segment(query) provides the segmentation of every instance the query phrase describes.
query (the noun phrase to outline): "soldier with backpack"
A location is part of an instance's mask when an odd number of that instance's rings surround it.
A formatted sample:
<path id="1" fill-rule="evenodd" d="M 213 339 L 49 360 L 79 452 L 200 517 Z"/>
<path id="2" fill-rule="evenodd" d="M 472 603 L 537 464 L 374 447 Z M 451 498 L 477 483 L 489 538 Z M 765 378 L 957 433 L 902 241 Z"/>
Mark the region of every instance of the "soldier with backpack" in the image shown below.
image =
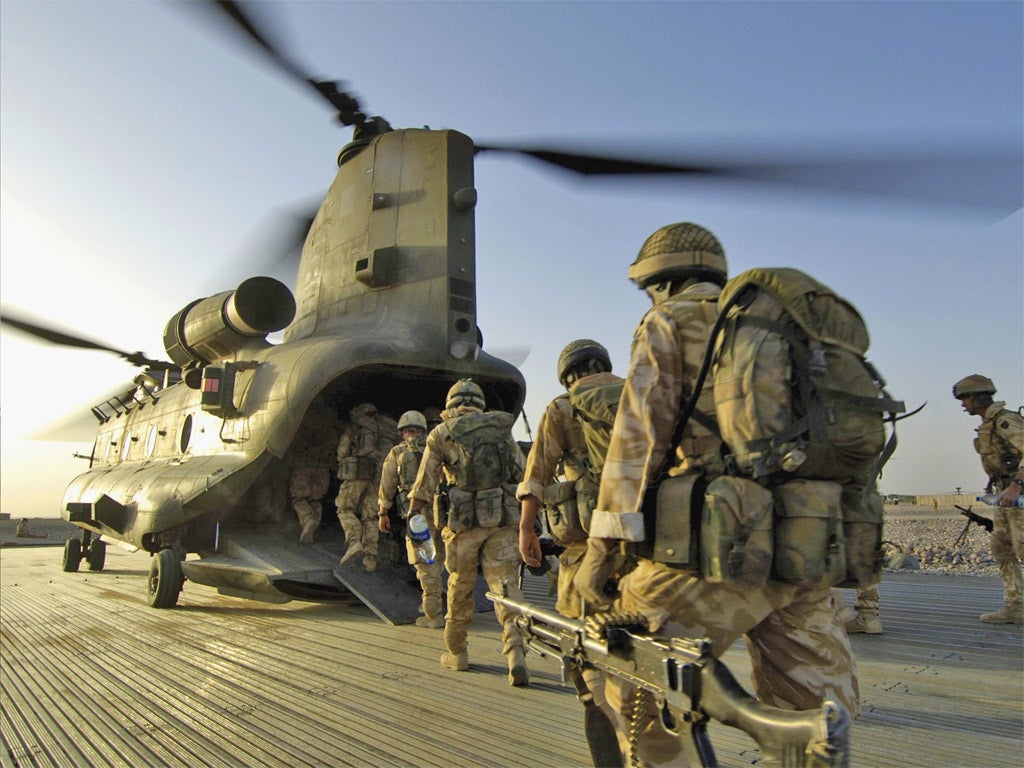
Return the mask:
<path id="1" fill-rule="evenodd" d="M 390 510 L 397 502 L 399 518 L 408 521 L 410 504 L 407 493 L 412 489 L 424 451 L 427 431 L 427 420 L 421 412 L 413 410 L 403 413 L 398 422 L 398 429 L 403 441 L 392 448 L 383 464 L 378 495 L 378 512 L 379 530 L 386 534 L 391 532 Z M 427 563 L 418 555 L 416 546 L 410 538 L 406 537 L 407 562 L 414 567 L 422 592 L 421 615 L 415 622 L 417 626 L 434 629 L 444 627 L 442 591 L 442 562 L 437 559 Z M 427 515 L 428 528 L 436 547 L 438 534 L 431 515 Z"/>
<path id="2" fill-rule="evenodd" d="M 513 415 L 500 411 L 485 412 L 484 391 L 470 379 L 462 379 L 452 386 L 447 395 L 443 421 L 429 433 L 416 480 L 410 494 L 410 516 L 415 514 L 431 502 L 443 471 L 449 475 L 448 506 L 445 520 L 437 520 L 445 547 L 445 566 L 448 572 L 448 604 L 444 634 L 446 649 L 440 660 L 442 667 L 455 671 L 468 670 L 468 628 L 475 610 L 474 590 L 480 568 L 490 589 L 500 594 L 507 583 L 511 595 L 518 595 L 520 559 L 517 544 L 520 509 L 514 493 L 525 468 L 522 452 L 512 436 Z M 530 684 L 523 639 L 511 610 L 495 603 L 495 613 L 502 626 L 503 653 L 507 661 L 511 686 L 525 686 Z"/>
<path id="3" fill-rule="evenodd" d="M 974 445 L 989 481 L 986 492 L 1000 494 L 993 512 L 993 527 L 991 541 L 991 553 L 998 566 L 1004 585 L 1005 601 L 1001 610 L 979 616 L 982 622 L 997 624 L 1024 624 L 1021 563 L 1024 558 L 1024 510 L 1016 505 L 1024 487 L 1024 418 L 1017 412 L 1007 409 L 1004 401 L 994 401 L 993 396 L 997 390 L 991 379 L 977 373 L 959 380 L 953 387 L 953 394 L 968 414 L 981 417 Z"/>
<path id="4" fill-rule="evenodd" d="M 629 277 L 650 296 L 653 305 L 634 332 L 631 361 L 602 475 L 598 506 L 592 517 L 587 553 L 574 581 L 590 606 L 617 614 L 641 613 L 658 635 L 711 639 L 715 655 L 722 654 L 742 635 L 752 658 L 752 677 L 759 700 L 789 709 L 817 708 L 829 699 L 858 714 L 858 691 L 850 643 L 837 618 L 828 582 L 787 583 L 765 575 L 774 558 L 770 552 L 772 494 L 759 484 L 727 474 L 715 403 L 725 393 L 698 384 L 706 348 L 718 316 L 718 299 L 728 275 L 724 250 L 715 235 L 694 223 L 663 226 L 647 239 L 629 270 Z M 680 758 L 680 738 L 665 729 L 657 703 L 649 695 L 613 678 L 606 687 L 607 699 L 620 711 L 640 760 L 660 766 Z M 823 507 L 838 508 L 838 496 L 800 487 L 789 504 L 795 514 Z M 639 557 L 638 565 L 618 582 L 619 595 L 611 597 L 604 591 L 622 550 L 628 547 Z M 824 570 L 798 549 L 787 553 L 794 559 Z M 692 414 L 684 418 L 684 408 L 692 405 Z M 800 456 L 789 456 L 790 467 Z"/>

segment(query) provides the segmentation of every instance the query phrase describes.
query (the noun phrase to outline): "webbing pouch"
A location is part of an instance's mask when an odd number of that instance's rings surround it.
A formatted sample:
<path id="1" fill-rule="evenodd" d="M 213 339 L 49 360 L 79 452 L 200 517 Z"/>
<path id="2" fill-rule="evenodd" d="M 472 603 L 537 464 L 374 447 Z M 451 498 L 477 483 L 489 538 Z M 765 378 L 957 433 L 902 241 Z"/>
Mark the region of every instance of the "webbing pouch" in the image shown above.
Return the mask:
<path id="1" fill-rule="evenodd" d="M 884 566 L 884 552 L 882 547 L 884 504 L 882 497 L 874 490 L 865 492 L 863 486 L 847 485 L 842 489 L 841 504 L 846 551 L 846 578 L 838 586 L 846 588 L 862 588 L 872 586 L 878 582 Z"/>
<path id="2" fill-rule="evenodd" d="M 706 480 L 702 474 L 692 473 L 666 478 L 659 485 L 656 496 L 651 559 L 657 562 L 679 567 L 687 566 L 696 569 L 697 563 L 696 551 L 698 541 L 693 529 L 701 516 Z"/>
<path id="3" fill-rule="evenodd" d="M 830 481 L 795 479 L 773 489 L 775 504 L 773 577 L 784 582 L 801 586 L 835 586 L 846 578 L 846 558 L 840 502 L 842 489 L 839 483 Z"/>
<path id="4" fill-rule="evenodd" d="M 473 527 L 475 522 L 474 504 L 475 498 L 474 494 L 455 487 L 451 487 L 448 492 L 449 501 L 448 520 L 447 528 L 456 533 Z"/>
<path id="5" fill-rule="evenodd" d="M 501 525 L 506 526 L 514 526 L 518 527 L 521 515 L 521 507 L 520 503 L 516 497 L 517 484 L 506 484 L 501 487 L 502 494 L 501 501 L 502 508 Z"/>
<path id="6" fill-rule="evenodd" d="M 701 571 L 705 579 L 712 582 L 725 582 L 750 587 L 762 586 L 770 577 L 773 554 L 773 501 L 771 492 L 752 480 L 733 476 L 719 476 L 708 485 L 704 498 L 704 510 L 700 532 Z"/>
<path id="7" fill-rule="evenodd" d="M 338 476 L 341 481 L 355 480 L 374 480 L 377 463 L 372 457 L 349 456 L 343 459 L 339 464 L 339 471 Z"/>
<path id="8" fill-rule="evenodd" d="M 548 531 L 560 545 L 585 541 L 587 537 L 580 520 L 575 482 L 565 481 L 544 487 L 540 499 L 544 509 Z"/>
<path id="9" fill-rule="evenodd" d="M 477 491 L 475 495 L 475 501 L 476 523 L 481 527 L 491 528 L 501 525 L 503 510 L 502 499 L 504 490 L 500 487 Z"/>

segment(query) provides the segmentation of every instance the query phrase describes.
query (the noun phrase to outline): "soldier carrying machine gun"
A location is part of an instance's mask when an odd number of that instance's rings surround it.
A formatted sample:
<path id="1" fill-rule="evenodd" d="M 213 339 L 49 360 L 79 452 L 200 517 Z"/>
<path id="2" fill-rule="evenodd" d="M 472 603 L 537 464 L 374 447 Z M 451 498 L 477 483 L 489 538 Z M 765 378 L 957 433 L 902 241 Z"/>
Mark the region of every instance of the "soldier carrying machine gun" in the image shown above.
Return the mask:
<path id="1" fill-rule="evenodd" d="M 759 703 L 738 683 L 725 665 L 712 656 L 710 640 L 665 639 L 646 634 L 646 623 L 642 616 L 593 615 L 583 622 L 489 591 L 486 597 L 518 614 L 517 622 L 526 635 L 528 647 L 541 654 L 557 654 L 563 659 L 563 678 L 571 680 L 585 709 L 584 726 L 595 767 L 622 768 L 624 764 L 611 721 L 594 703 L 580 672 L 587 664 L 647 690 L 662 701 L 663 724 L 680 735 L 691 765 L 712 768 L 719 765 L 706 730 L 709 719 L 746 732 L 758 745 L 764 757 L 764 764 L 797 768 L 848 768 L 850 714 L 839 704 L 827 701 L 820 710 L 789 711 Z M 676 719 L 668 710 L 669 706 L 683 716 Z"/>

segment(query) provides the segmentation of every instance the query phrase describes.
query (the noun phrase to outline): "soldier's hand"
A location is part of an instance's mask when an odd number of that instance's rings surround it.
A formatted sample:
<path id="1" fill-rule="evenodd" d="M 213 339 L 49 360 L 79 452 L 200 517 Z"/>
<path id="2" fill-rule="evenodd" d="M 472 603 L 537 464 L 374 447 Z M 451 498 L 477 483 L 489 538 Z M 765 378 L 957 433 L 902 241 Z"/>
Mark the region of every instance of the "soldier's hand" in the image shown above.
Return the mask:
<path id="1" fill-rule="evenodd" d="M 391 525 L 388 510 L 381 508 L 378 512 L 378 527 L 380 531 L 387 534 L 391 532 Z"/>
<path id="2" fill-rule="evenodd" d="M 605 591 L 620 561 L 618 556 L 619 546 L 618 540 L 610 539 L 589 538 L 587 542 L 587 550 L 573 581 L 574 586 L 589 606 L 597 610 L 606 610 L 611 607 L 612 597 Z"/>
<path id="3" fill-rule="evenodd" d="M 543 555 L 539 539 L 534 530 L 521 528 L 519 532 L 519 548 L 520 554 L 524 562 L 529 566 L 536 567 L 540 566 Z"/>

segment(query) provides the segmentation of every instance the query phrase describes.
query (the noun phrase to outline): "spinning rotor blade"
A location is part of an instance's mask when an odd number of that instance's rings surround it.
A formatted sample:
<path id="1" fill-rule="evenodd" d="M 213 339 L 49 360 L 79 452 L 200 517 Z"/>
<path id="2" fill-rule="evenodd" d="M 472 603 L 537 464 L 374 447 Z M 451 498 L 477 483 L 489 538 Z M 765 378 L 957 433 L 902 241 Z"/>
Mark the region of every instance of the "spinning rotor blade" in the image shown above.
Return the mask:
<path id="1" fill-rule="evenodd" d="M 129 352 L 117 349 L 89 339 L 74 335 L 12 316 L 6 309 L 0 315 L 0 323 L 10 326 L 22 332 L 56 345 L 110 352 L 121 357 L 134 366 L 143 367 L 159 370 L 178 369 L 172 363 L 148 358 L 141 351 Z"/>
<path id="2" fill-rule="evenodd" d="M 673 162 L 650 159 L 619 157 L 539 147 L 477 144 L 476 152 L 503 152 L 521 155 L 586 177 L 671 175 L 773 184 L 805 189 L 991 209 L 1008 214 L 1024 206 L 1024 188 L 1020 181 L 1024 173 L 1024 159 L 1019 146 L 983 153 L 955 148 L 931 151 L 892 150 L 823 158 L 794 157 L 789 161 L 775 157 L 761 161 L 753 158 L 748 151 L 742 159 L 729 159 L 726 155 L 714 161 Z"/>

